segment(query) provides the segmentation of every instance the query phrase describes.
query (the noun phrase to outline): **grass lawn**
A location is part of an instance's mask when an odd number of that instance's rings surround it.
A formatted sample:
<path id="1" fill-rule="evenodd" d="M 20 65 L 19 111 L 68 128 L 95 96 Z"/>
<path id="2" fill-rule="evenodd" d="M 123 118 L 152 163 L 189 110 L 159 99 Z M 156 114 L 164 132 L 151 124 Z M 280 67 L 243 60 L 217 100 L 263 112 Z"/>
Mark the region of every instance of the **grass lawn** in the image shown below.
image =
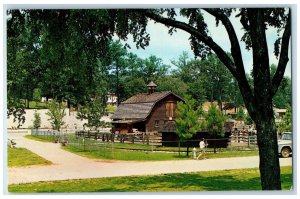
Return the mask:
<path id="1" fill-rule="evenodd" d="M 33 165 L 48 165 L 53 163 L 49 161 L 26 149 L 24 148 L 12 148 L 8 147 L 8 167 L 19 167 Z"/>
<path id="2" fill-rule="evenodd" d="M 41 137 L 29 135 L 25 135 L 26 138 L 31 139 L 36 141 L 45 142 L 53 142 L 54 141 L 51 137 L 47 138 L 45 137 Z"/>
<path id="3" fill-rule="evenodd" d="M 8 187 L 9 192 L 17 193 L 50 192 L 179 192 L 202 191 L 257 191 L 261 190 L 259 173 L 259 169 L 239 169 L 235 170 L 214 171 L 206 172 L 201 172 L 159 175 L 120 177 L 116 177 L 92 179 L 76 180 L 53 181 L 10 185 Z M 283 167 L 281 168 L 282 190 L 290 190 L 292 183 L 292 166 Z"/>
<path id="4" fill-rule="evenodd" d="M 111 149 L 107 148 L 103 150 L 100 146 L 99 150 L 94 150 L 88 151 L 90 150 L 83 151 L 82 149 L 78 149 L 69 145 L 62 148 L 73 153 L 86 157 L 96 159 L 111 159 L 118 160 L 139 161 L 152 161 L 167 160 L 171 160 L 190 159 L 190 158 L 183 154 L 180 156 L 176 153 L 154 152 L 136 151 L 132 151 L 116 149 Z"/>
<path id="5" fill-rule="evenodd" d="M 187 157 L 185 152 L 182 152 L 180 156 L 178 153 L 158 152 L 133 151 L 128 150 L 112 149 L 108 148 L 102 149 L 100 145 L 99 150 L 91 149 L 90 151 L 87 146 L 85 151 L 81 148 L 79 149 L 69 145 L 62 148 L 66 150 L 77 154 L 83 156 L 90 158 L 101 159 L 108 159 L 123 160 L 146 161 L 172 160 L 184 160 L 193 158 L 192 157 L 190 152 L 189 157 Z M 206 156 L 207 159 L 218 158 L 239 157 L 254 156 L 258 155 L 257 151 L 244 152 L 236 151 L 224 151 L 226 152 L 219 153 L 213 154 L 215 153 L 207 153 Z"/>
<path id="6" fill-rule="evenodd" d="M 29 101 L 29 108 L 32 109 L 47 109 L 47 103 L 45 102 L 41 102 Z M 27 106 L 26 103 L 25 106 Z"/>
<path id="7" fill-rule="evenodd" d="M 76 145 L 70 144 L 62 148 L 73 153 L 90 158 L 97 159 L 112 159 L 119 160 L 142 161 L 150 161 L 173 160 L 182 160 L 191 159 L 191 151 L 189 157 L 187 157 L 185 152 L 186 148 L 181 148 L 181 155 L 178 154 L 178 147 L 167 147 L 155 146 L 138 144 L 134 144 L 112 143 L 114 144 L 108 143 L 99 142 L 92 140 L 85 140 L 85 147 L 80 139 L 79 141 L 82 143 Z M 208 152 L 206 154 L 206 159 L 219 158 L 238 157 L 253 156 L 257 156 L 259 151 L 241 151 L 229 149 L 222 149 L 216 153 Z M 31 139 L 39 141 L 48 142 L 53 142 L 52 137 L 46 138 L 28 135 L 24 137 Z M 71 139 L 74 139 L 70 142 L 76 143 L 75 137 L 70 136 Z M 157 149 L 161 152 L 156 152 Z M 127 150 L 129 149 L 135 149 L 133 150 Z M 154 152 L 151 152 L 153 148 Z M 173 151 L 172 153 L 167 151 Z"/>

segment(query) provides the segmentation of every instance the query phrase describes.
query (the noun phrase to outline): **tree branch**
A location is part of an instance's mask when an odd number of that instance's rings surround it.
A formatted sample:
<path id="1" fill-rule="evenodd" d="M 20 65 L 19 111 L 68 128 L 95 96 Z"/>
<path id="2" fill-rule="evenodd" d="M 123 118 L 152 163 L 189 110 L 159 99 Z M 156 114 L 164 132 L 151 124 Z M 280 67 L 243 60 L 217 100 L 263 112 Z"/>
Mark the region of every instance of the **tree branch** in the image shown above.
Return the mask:
<path id="1" fill-rule="evenodd" d="M 220 9 L 210 8 L 204 8 L 204 10 L 213 16 L 222 21 L 223 24 L 226 29 L 228 35 L 230 40 L 231 46 L 231 53 L 233 57 L 237 71 L 239 74 L 244 76 L 243 79 L 246 79 L 243 61 L 242 59 L 242 55 L 239 43 L 235 30 L 227 16 L 224 13 L 220 12 Z"/>
<path id="2" fill-rule="evenodd" d="M 219 45 L 215 43 L 211 37 L 202 34 L 193 27 L 183 22 L 182 22 L 167 18 L 165 18 L 148 10 L 140 10 L 140 12 L 151 19 L 155 21 L 163 24 L 167 26 L 171 26 L 185 31 L 195 36 L 196 37 L 208 46 L 217 54 L 219 58 L 225 65 L 228 68 L 235 78 L 237 78 L 237 75 L 235 65 L 226 53 Z"/>
<path id="3" fill-rule="evenodd" d="M 273 97 L 276 93 L 281 82 L 283 78 L 287 63 L 289 60 L 288 56 L 288 52 L 289 48 L 288 49 L 291 32 L 291 11 L 289 11 L 289 13 L 287 21 L 284 32 L 282 37 L 281 50 L 277 69 L 272 80 L 272 89 L 271 96 Z"/>

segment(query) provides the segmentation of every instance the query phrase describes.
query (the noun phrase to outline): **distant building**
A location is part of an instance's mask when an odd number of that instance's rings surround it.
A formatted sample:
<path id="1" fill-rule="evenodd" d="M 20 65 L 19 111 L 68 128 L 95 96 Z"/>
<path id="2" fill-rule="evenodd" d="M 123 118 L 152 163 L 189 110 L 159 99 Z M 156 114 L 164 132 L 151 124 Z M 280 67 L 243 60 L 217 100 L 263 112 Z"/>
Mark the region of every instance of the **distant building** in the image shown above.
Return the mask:
<path id="1" fill-rule="evenodd" d="M 283 117 L 286 113 L 286 109 L 281 109 L 275 108 L 273 109 L 275 114 L 277 118 L 282 119 Z"/>
<path id="2" fill-rule="evenodd" d="M 107 101 L 106 100 L 107 105 L 114 105 L 112 106 L 117 105 L 117 99 L 118 99 L 116 94 L 114 93 L 108 93 L 110 94 L 106 95 Z"/>
<path id="3" fill-rule="evenodd" d="M 175 131 L 176 105 L 178 101 L 184 101 L 184 99 L 176 95 L 169 91 L 155 92 L 157 85 L 152 81 L 147 85 L 148 89 L 148 93 L 141 93 L 133 96 L 121 103 L 118 107 L 114 115 L 112 116 L 113 132 L 117 131 L 123 134 L 128 133 L 132 133 L 135 129 L 144 132 L 161 131 L 164 129 L 169 131 L 172 129 L 173 133 Z"/>

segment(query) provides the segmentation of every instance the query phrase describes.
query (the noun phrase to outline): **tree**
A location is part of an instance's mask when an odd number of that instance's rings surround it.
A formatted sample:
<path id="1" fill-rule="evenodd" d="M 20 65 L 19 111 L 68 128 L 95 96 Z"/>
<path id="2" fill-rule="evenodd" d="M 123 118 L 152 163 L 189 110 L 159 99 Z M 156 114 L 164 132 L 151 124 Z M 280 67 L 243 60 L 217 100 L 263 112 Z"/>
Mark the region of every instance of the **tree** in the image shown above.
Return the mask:
<path id="1" fill-rule="evenodd" d="M 181 141 L 188 141 L 195 134 L 202 129 L 202 124 L 199 120 L 200 117 L 203 113 L 202 108 L 201 106 L 197 107 L 195 107 L 195 100 L 190 97 L 191 96 L 186 96 L 185 99 L 185 103 L 183 102 L 179 102 L 177 103 L 176 116 L 176 121 L 175 119 L 176 127 L 176 133 Z M 187 155 L 188 157 L 189 147 L 189 143 L 187 142 Z"/>
<path id="2" fill-rule="evenodd" d="M 8 98 L 18 99 L 31 99 L 33 90 L 37 86 L 41 89 L 42 95 L 48 98 L 55 98 L 59 100 L 67 100 L 68 106 L 73 105 L 82 104 L 93 95 L 98 87 L 102 86 L 97 80 L 100 72 L 103 80 L 108 81 L 107 77 L 103 78 L 108 73 L 108 66 L 99 64 L 104 61 L 101 58 L 105 57 L 111 39 L 113 34 L 113 29 L 109 35 L 108 29 L 113 28 L 113 24 L 108 21 L 110 13 L 108 10 L 41 10 L 35 9 L 33 10 L 9 10 L 7 20 L 8 66 L 8 81 L 12 83 L 8 87 Z M 20 109 L 20 107 L 16 107 L 8 110 Z"/>
<path id="3" fill-rule="evenodd" d="M 133 95 L 140 93 L 145 93 L 147 92 L 147 88 L 146 85 L 147 85 L 144 81 L 143 77 L 138 77 L 128 76 L 126 77 L 125 77 L 123 82 L 124 88 L 123 96 L 122 96 L 121 100 L 123 100 L 127 99 Z"/>
<path id="4" fill-rule="evenodd" d="M 33 128 L 37 130 L 41 125 L 41 120 L 40 113 L 37 112 L 37 110 L 35 110 L 34 115 Z"/>
<path id="5" fill-rule="evenodd" d="M 170 76 L 167 76 L 159 78 L 155 81 L 158 86 L 157 85 L 157 90 L 160 91 L 170 91 L 179 96 L 184 96 L 187 94 L 188 86 L 181 80 L 175 77 Z"/>
<path id="6" fill-rule="evenodd" d="M 193 60 L 188 58 L 186 53 L 182 53 L 184 54 L 180 56 L 178 61 L 173 61 L 173 64 L 177 66 L 177 70 L 173 71 L 175 75 L 183 80 L 189 86 L 188 93 L 190 95 L 194 98 L 199 105 L 203 103 L 205 99 L 212 102 L 214 101 L 218 101 L 218 105 L 221 110 L 223 109 L 222 102 L 226 100 L 228 101 L 232 101 L 231 96 L 230 87 L 234 82 L 232 76 L 228 70 L 215 54 L 212 54 L 202 60 L 196 59 Z"/>
<path id="7" fill-rule="evenodd" d="M 41 96 L 42 98 L 41 93 L 41 89 L 37 88 L 36 87 L 33 91 L 33 99 L 36 103 L 41 101 Z"/>
<path id="8" fill-rule="evenodd" d="M 292 130 L 292 112 L 291 107 L 288 107 L 286 112 L 282 119 L 282 120 L 279 124 L 278 128 L 279 132 L 291 132 Z"/>
<path id="9" fill-rule="evenodd" d="M 60 103 L 56 101 L 58 100 L 54 99 L 48 103 L 48 112 L 45 114 L 47 115 L 51 118 L 47 120 L 51 121 L 50 122 L 52 126 L 53 130 L 55 130 L 60 131 L 61 127 L 66 123 L 63 120 L 64 116 L 66 115 L 65 110 L 65 106 L 61 103 Z"/>
<path id="10" fill-rule="evenodd" d="M 243 120 L 243 122 L 246 118 L 246 116 L 244 112 L 243 107 L 239 107 L 236 117 L 236 119 L 241 120 Z"/>
<path id="11" fill-rule="evenodd" d="M 147 84 L 151 81 L 155 81 L 157 79 L 166 75 L 168 66 L 162 63 L 162 59 L 157 57 L 153 55 L 151 55 L 151 56 L 145 59 L 140 69 L 142 76 Z"/>
<path id="12" fill-rule="evenodd" d="M 208 131 L 208 134 L 214 138 L 215 139 L 217 139 L 219 137 L 224 137 L 224 126 L 226 118 L 225 117 L 221 111 L 213 104 L 212 103 L 208 111 L 208 112 L 205 116 L 205 125 Z M 216 145 L 214 142 L 214 153 L 216 153 L 216 149 L 215 145 Z"/>
<path id="13" fill-rule="evenodd" d="M 285 76 L 282 80 L 279 87 L 277 92 L 274 96 L 273 99 L 273 103 L 276 108 L 287 108 L 292 105 L 292 91 L 291 80 L 290 78 Z M 271 71 L 271 76 L 273 77 L 276 71 L 277 68 L 278 67 L 273 64 L 272 64 L 270 69 Z"/>
<path id="14" fill-rule="evenodd" d="M 118 35 L 121 39 L 127 39 L 125 35 L 120 33 L 132 32 L 134 38 L 138 38 L 139 44 L 142 46 L 148 45 L 150 37 L 146 30 L 148 19 L 166 25 L 169 29 L 170 35 L 176 29 L 180 29 L 190 34 L 190 43 L 195 55 L 204 58 L 213 51 L 232 74 L 237 82 L 246 107 L 249 114 L 255 123 L 257 129 L 260 164 L 261 185 L 263 190 L 281 190 L 281 185 L 279 161 L 277 151 L 277 138 L 272 99 L 276 93 L 283 78 L 285 69 L 289 60 L 288 56 L 291 33 L 291 13 L 290 9 L 278 8 L 258 8 L 222 9 L 215 8 L 193 9 L 187 9 L 183 8 L 178 12 L 173 9 L 161 9 L 125 10 L 116 10 L 116 19 L 117 24 L 127 24 L 127 27 L 135 27 L 121 31 Z M 244 65 L 239 40 L 230 19 L 230 15 L 235 11 L 235 16 L 239 18 L 244 31 L 242 40 L 246 45 L 246 49 L 253 51 L 253 88 L 251 88 L 245 73 Z M 206 12 L 216 19 L 216 24 L 222 23 L 227 31 L 229 40 L 231 45 L 231 53 L 232 59 L 214 40 L 208 33 L 206 21 L 202 12 Z M 268 49 L 266 34 L 266 30 L 269 26 L 278 30 L 280 34 L 274 45 L 274 54 L 279 58 L 277 70 L 275 74 L 271 79 Z M 178 13 L 183 17 L 187 18 L 187 22 L 176 20 L 176 16 Z M 129 12 L 132 13 L 131 18 Z"/>
<path id="15" fill-rule="evenodd" d="M 207 92 L 206 96 L 209 96 L 211 102 L 217 100 L 218 104 L 220 110 L 223 110 L 222 103 L 224 100 L 228 100 L 229 91 L 229 87 L 232 82 L 232 77 L 230 73 L 223 63 L 219 60 L 215 54 L 212 54 L 207 57 L 200 65 L 201 65 L 200 74 L 202 76 L 206 83 L 205 85 L 205 89 Z"/>
<path id="16" fill-rule="evenodd" d="M 105 113 L 105 105 L 103 105 L 102 101 L 96 98 L 92 100 L 84 106 L 82 106 L 77 114 L 77 119 L 86 119 L 88 122 L 83 125 L 90 127 L 94 127 L 96 130 L 100 127 L 102 127 L 106 126 L 106 122 L 102 120 L 101 119 Z"/>
<path id="17" fill-rule="evenodd" d="M 252 119 L 247 112 L 245 119 L 245 123 L 248 125 L 250 125 L 254 124 L 253 120 Z"/>

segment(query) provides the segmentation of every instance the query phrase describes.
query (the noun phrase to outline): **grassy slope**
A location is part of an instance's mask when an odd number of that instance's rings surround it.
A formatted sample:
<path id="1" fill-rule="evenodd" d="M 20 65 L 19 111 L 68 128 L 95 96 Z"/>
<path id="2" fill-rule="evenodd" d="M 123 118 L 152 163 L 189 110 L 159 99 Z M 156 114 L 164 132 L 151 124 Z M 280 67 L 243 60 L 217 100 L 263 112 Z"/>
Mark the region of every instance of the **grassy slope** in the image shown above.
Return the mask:
<path id="1" fill-rule="evenodd" d="M 236 170 L 213 171 L 207 172 L 184 173 L 178 174 L 169 174 L 159 175 L 139 176 L 123 177 L 101 178 L 95 179 L 71 180 L 30 183 L 26 184 L 10 185 L 8 188 L 9 192 L 21 193 L 44 192 L 176 192 L 199 191 L 240 191 L 261 190 L 259 173 L 259 169 L 238 169 Z M 282 190 L 289 190 L 292 185 L 292 166 L 287 167 L 281 167 Z"/>
<path id="2" fill-rule="evenodd" d="M 12 148 L 8 147 L 8 166 L 11 167 L 17 167 L 33 165 L 47 165 L 52 164 L 51 162 L 26 149 L 24 148 Z"/>

